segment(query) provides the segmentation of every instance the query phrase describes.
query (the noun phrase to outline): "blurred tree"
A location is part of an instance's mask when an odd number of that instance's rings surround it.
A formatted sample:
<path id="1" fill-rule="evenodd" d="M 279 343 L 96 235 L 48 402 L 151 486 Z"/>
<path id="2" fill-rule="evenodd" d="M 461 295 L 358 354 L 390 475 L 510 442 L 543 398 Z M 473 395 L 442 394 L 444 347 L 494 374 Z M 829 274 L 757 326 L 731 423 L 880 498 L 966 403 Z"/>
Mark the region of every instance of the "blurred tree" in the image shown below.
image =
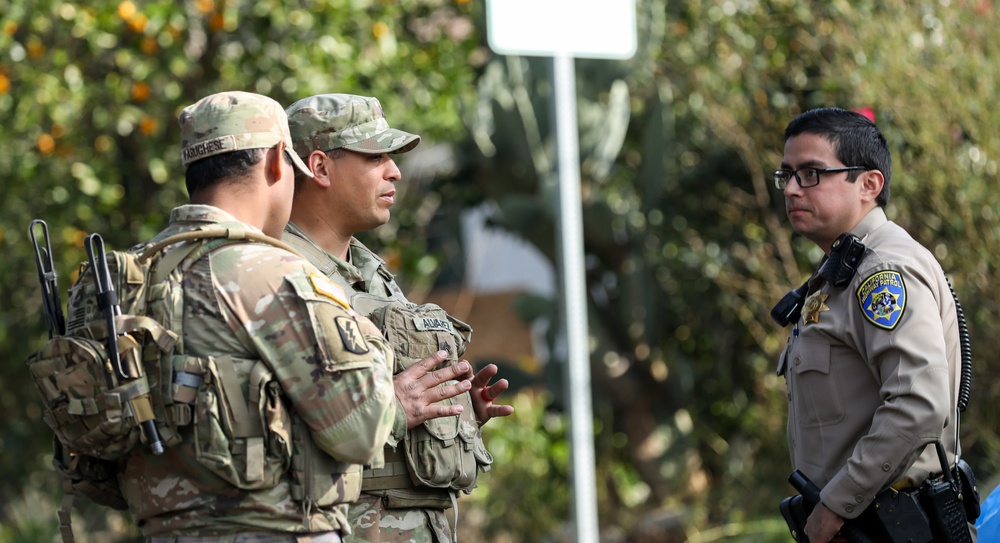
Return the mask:
<path id="1" fill-rule="evenodd" d="M 87 233 L 100 231 L 111 248 L 122 248 L 153 235 L 166 224 L 168 210 L 185 201 L 176 117 L 181 108 L 210 93 L 233 89 L 260 92 L 284 103 L 319 92 L 341 92 L 379 96 L 391 123 L 423 135 L 425 147 L 461 137 L 463 130 L 458 104 L 474 91 L 475 67 L 485 61 L 465 2 L 445 0 L 359 1 L 224 1 L 113 0 L 86 2 L 54 0 L 0 1 L 0 138 L 6 151 L 0 157 L 4 212 L 0 217 L 0 250 L 10 257 L 0 271 L 0 351 L 7 362 L 0 370 L 6 391 L 0 398 L 0 408 L 7 414 L 0 423 L 0 524 L 30 473 L 46 467 L 50 436 L 44 427 L 37 398 L 21 360 L 44 339 L 39 290 L 27 229 L 32 218 L 46 219 L 52 234 L 52 245 L 64 298 Z M 437 270 L 439 256 L 427 256 L 424 229 L 435 210 L 422 208 L 420 192 L 399 190 L 402 203 L 391 227 L 372 235 L 377 243 L 401 255 L 395 260 L 415 282 Z"/>
<path id="2" fill-rule="evenodd" d="M 647 507 L 686 507 L 689 531 L 774 514 L 777 501 L 791 490 L 784 484 L 789 468 L 784 440 L 784 383 L 774 375 L 774 360 L 787 334 L 768 318 L 771 305 L 810 274 L 822 254 L 785 225 L 782 198 L 771 186 L 767 174 L 781 161 L 784 125 L 804 109 L 829 105 L 873 109 L 896 157 L 895 195 L 888 214 L 938 254 L 966 305 L 977 353 L 994 350 L 996 294 L 987 280 L 995 265 L 987 256 L 997 243 L 997 197 L 986 188 L 996 181 L 997 119 L 990 107 L 997 66 L 990 64 L 1000 42 L 989 33 L 999 15 L 987 2 L 672 2 L 639 1 L 639 52 L 627 62 L 577 60 L 584 224 L 596 408 L 606 424 L 598 438 L 616 444 L 603 452 L 626 460 L 648 489 Z M 466 169 L 442 190 L 497 202 L 490 224 L 513 231 L 553 256 L 554 143 L 551 128 L 551 82 L 545 60 L 495 57 L 479 79 L 479 103 L 466 115 L 471 137 L 455 154 L 467 158 Z M 984 477 L 996 473 L 997 415 L 991 410 L 971 410 L 964 419 L 966 454 Z M 992 359 L 977 357 L 975 394 L 988 406 L 997 396 Z M 628 487 L 611 480 L 601 497 L 602 525 L 613 524 L 628 508 L 614 499 Z"/>
<path id="3" fill-rule="evenodd" d="M 872 109 L 897 159 L 889 215 L 935 251 L 952 278 L 969 318 L 976 361 L 973 406 L 964 418 L 965 453 L 985 481 L 998 472 L 1000 414 L 985 408 L 997 399 L 996 362 L 981 354 L 998 350 L 998 290 L 992 287 L 999 232 L 1000 196 L 996 192 L 1000 124 L 992 95 L 1000 75 L 997 7 L 985 0 L 847 1 L 638 0 L 639 52 L 628 62 L 577 60 L 579 118 L 601 517 L 609 541 L 783 540 L 784 529 L 772 523 L 789 468 L 784 441 L 784 390 L 772 363 L 787 334 L 769 321 L 770 306 L 811 272 L 821 256 L 786 226 L 781 198 L 770 186 L 767 173 L 781 160 L 784 127 L 799 111 L 822 105 Z M 181 107 L 215 91 L 242 88 L 286 102 L 321 91 L 378 95 L 392 123 L 425 137 L 401 166 L 413 182 L 401 184 L 392 223 L 365 237 L 381 249 L 411 288 L 427 289 L 461 252 L 456 219 L 464 208 L 486 202 L 496 205 L 490 224 L 517 234 L 554 257 L 555 169 L 549 67 L 547 60 L 492 56 L 485 47 L 483 5 L 465 0 L 119 1 L 0 0 L 0 165 L 4 196 L 0 244 L 9 261 L 0 272 L 0 351 L 8 362 L 0 371 L 6 390 L 0 403 L 0 518 L 23 515 L 24 507 L 9 507 L 33 471 L 44 470 L 48 435 L 21 359 L 43 339 L 38 288 L 25 228 L 33 217 L 48 219 L 64 289 L 70 280 L 86 232 L 99 231 L 116 248 L 156 233 L 166 220 L 166 210 L 184 201 L 175 116 Z M 568 511 L 559 357 L 546 367 L 547 392 L 518 397 L 518 422 L 488 426 L 500 462 L 460 513 L 496 541 L 552 541 Z M 522 300 L 526 315 L 555 320 L 554 300 Z"/>

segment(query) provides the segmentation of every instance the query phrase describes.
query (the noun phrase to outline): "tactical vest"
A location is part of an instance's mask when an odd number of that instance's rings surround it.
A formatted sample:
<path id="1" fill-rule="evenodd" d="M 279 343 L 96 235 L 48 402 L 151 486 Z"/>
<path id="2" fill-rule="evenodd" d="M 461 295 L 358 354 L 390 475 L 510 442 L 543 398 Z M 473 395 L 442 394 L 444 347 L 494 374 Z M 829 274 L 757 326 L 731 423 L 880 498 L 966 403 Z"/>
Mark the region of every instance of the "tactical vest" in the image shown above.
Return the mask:
<path id="1" fill-rule="evenodd" d="M 403 442 L 395 449 L 387 445 L 384 451 L 384 466 L 365 470 L 362 474 L 361 491 L 382 495 L 390 508 L 424 507 L 444 509 L 454 506 L 456 491 L 470 492 L 476 485 L 479 471 L 488 472 L 493 460 L 484 444 L 469 393 L 464 393 L 440 403 L 464 405 L 460 416 L 431 419 L 406 432 Z M 293 229 L 293 234 L 283 238 L 349 294 L 351 306 L 360 314 L 368 318 L 380 329 L 394 354 L 394 375 L 443 349 L 448 355 L 442 366 L 455 365 L 464 354 L 472 332 L 469 325 L 449 315 L 439 306 L 432 304 L 417 305 L 407 302 L 381 260 L 357 242 L 352 241 L 352 256 L 355 242 L 364 252 L 364 260 L 359 259 L 354 263 L 365 286 L 359 289 L 339 273 L 340 261 Z M 389 296 L 372 294 L 380 285 Z"/>
<path id="2" fill-rule="evenodd" d="M 365 470 L 362 480 L 362 491 L 384 491 L 392 505 L 403 507 L 423 507 L 446 508 L 453 505 L 451 491 L 471 492 L 476 485 L 479 471 L 488 471 L 493 460 L 484 444 L 469 393 L 465 393 L 438 403 L 464 405 L 461 415 L 430 419 L 408 431 L 398 449 L 386 448 L 384 468 Z M 394 373 L 399 373 L 413 364 L 442 350 L 448 353 L 444 366 L 457 364 L 466 349 L 472 330 L 467 324 L 449 315 L 439 306 L 432 304 L 402 304 L 398 300 L 352 291 L 351 304 L 359 313 L 368 317 L 383 333 L 395 356 Z"/>
<path id="3" fill-rule="evenodd" d="M 53 465 L 64 477 L 67 497 L 59 514 L 64 542 L 73 540 L 69 517 L 73 493 L 82 493 L 97 503 L 121 509 L 127 508 L 117 482 L 118 462 L 151 439 L 150 420 L 164 448 L 181 442 L 181 428 L 191 426 L 198 462 L 231 484 L 249 490 L 273 488 L 285 472 L 292 472 L 292 498 L 303 503 L 304 510 L 357 500 L 360 492 L 360 467 L 338 462 L 315 446 L 303 421 L 285 406 L 280 386 L 264 361 L 229 357 L 199 357 L 183 354 L 183 275 L 191 266 L 216 248 L 235 243 L 264 242 L 298 254 L 292 247 L 272 238 L 238 228 L 215 228 L 173 235 L 140 252 L 107 252 L 109 276 L 120 303 L 120 314 L 114 317 L 121 371 L 112 365 L 107 346 L 109 326 L 99 305 L 94 270 L 85 262 L 69 294 L 65 335 L 52 338 L 26 362 L 45 404 L 44 420 L 55 433 Z"/>

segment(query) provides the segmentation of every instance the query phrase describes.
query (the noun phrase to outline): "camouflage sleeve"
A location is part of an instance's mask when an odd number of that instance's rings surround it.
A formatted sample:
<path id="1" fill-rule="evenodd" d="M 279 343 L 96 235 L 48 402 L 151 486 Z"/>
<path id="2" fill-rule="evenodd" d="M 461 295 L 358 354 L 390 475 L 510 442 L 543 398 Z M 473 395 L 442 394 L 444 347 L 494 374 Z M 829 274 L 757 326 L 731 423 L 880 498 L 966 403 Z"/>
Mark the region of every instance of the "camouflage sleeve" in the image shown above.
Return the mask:
<path id="1" fill-rule="evenodd" d="M 395 398 L 390 369 L 392 355 L 384 342 L 374 338 L 366 340 L 352 315 L 344 292 L 306 262 L 282 251 L 282 262 L 275 265 L 272 248 L 270 261 L 250 262 L 245 250 L 241 264 L 247 271 L 268 269 L 267 277 L 258 270 L 227 301 L 260 357 L 272 367 L 294 409 L 310 428 L 315 442 L 323 450 L 344 463 L 367 464 L 382 448 L 390 434 L 395 419 Z"/>
<path id="2" fill-rule="evenodd" d="M 407 425 L 406 415 L 405 411 L 397 399 L 396 404 L 396 412 L 395 417 L 391 431 L 386 443 L 391 447 L 395 449 L 403 440 L 408 430 Z"/>

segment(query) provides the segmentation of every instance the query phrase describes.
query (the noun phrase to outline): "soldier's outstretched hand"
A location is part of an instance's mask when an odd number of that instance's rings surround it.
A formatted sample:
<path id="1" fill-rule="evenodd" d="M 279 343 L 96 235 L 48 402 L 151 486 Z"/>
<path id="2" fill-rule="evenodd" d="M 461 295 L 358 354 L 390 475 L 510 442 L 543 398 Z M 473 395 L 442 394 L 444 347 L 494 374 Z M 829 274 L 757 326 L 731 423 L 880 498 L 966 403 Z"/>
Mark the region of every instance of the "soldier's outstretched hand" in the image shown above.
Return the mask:
<path id="1" fill-rule="evenodd" d="M 405 412 L 408 428 L 413 428 L 427 420 L 435 418 L 459 415 L 464 408 L 459 404 L 443 405 L 434 403 L 458 395 L 469 390 L 472 385 L 467 375 L 471 374 L 470 362 L 462 361 L 455 365 L 432 371 L 446 359 L 447 354 L 444 350 L 415 363 L 393 377 L 397 401 Z M 452 380 L 460 381 L 452 384 L 442 384 Z"/>
<path id="2" fill-rule="evenodd" d="M 494 364 L 488 364 L 472 377 L 472 387 L 470 391 L 477 421 L 482 425 L 494 417 L 504 417 L 513 414 L 514 410 L 513 406 L 493 403 L 509 386 L 509 382 L 505 379 L 500 379 L 490 386 L 489 382 L 498 372 L 498 367 Z"/>

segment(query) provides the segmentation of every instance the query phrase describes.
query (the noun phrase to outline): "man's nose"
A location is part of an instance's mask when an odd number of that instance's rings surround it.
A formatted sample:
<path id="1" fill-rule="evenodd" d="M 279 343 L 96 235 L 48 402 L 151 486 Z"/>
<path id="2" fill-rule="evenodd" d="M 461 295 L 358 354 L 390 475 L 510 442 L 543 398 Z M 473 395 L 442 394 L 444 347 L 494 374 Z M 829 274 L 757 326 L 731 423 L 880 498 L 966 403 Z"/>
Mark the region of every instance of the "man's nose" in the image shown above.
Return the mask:
<path id="1" fill-rule="evenodd" d="M 796 177 L 793 175 L 787 182 L 785 187 L 782 192 L 787 197 L 791 195 L 800 194 L 803 189 L 800 185 Z"/>
<path id="2" fill-rule="evenodd" d="M 401 179 L 401 173 L 396 164 L 394 160 L 390 156 L 387 171 L 386 179 L 393 182 L 397 181 Z"/>

